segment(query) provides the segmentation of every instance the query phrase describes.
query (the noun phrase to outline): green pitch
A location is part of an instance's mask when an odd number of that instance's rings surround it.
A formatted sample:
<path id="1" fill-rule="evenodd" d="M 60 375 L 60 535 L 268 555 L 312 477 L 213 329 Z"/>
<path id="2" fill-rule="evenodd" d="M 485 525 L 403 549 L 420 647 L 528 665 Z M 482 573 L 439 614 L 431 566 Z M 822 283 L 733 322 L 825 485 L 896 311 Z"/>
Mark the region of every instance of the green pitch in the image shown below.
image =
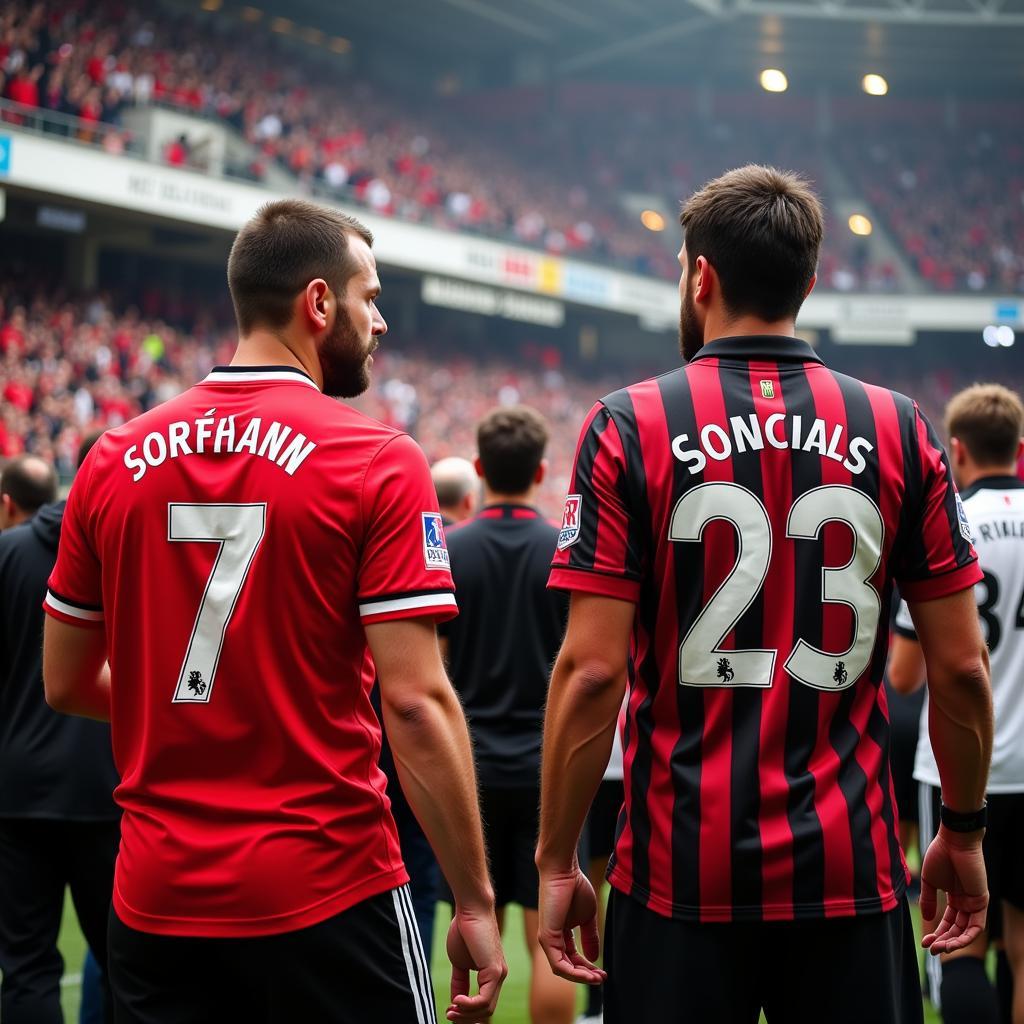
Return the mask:
<path id="1" fill-rule="evenodd" d="M 509 976 L 503 988 L 498 1014 L 494 1018 L 495 1024 L 529 1024 L 527 1010 L 528 960 L 525 950 L 521 914 L 514 909 L 507 916 L 505 943 L 506 958 L 509 966 Z M 76 1024 L 80 999 L 80 975 L 85 945 L 69 898 L 66 902 L 59 943 L 67 973 L 62 984 L 62 1003 L 67 1024 Z M 446 1004 L 450 977 L 444 955 L 444 939 L 447 926 L 448 914 L 443 903 L 439 908 L 434 944 L 433 975 L 440 1022 L 444 1022 L 443 1011 Z M 926 1003 L 926 1021 L 930 1024 L 941 1024 L 941 1019 Z M 918 917 L 915 909 L 914 918 L 917 927 Z"/>

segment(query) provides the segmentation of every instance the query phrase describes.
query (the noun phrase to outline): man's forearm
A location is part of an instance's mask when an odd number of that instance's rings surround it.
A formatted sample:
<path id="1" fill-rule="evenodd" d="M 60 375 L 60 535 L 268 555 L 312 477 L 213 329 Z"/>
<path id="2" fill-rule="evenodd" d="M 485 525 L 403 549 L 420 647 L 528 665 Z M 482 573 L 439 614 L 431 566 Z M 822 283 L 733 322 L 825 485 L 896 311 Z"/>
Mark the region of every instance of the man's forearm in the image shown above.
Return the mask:
<path id="1" fill-rule="evenodd" d="M 585 818 L 608 763 L 625 683 L 624 677 L 614 677 L 578 666 L 563 652 L 556 663 L 551 680 L 545 724 L 542 771 L 541 819 L 537 855 L 538 866 L 561 870 L 572 866 Z"/>
<path id="2" fill-rule="evenodd" d="M 462 709 L 447 680 L 439 680 L 429 693 L 413 703 L 395 709 L 383 701 L 385 725 L 404 794 L 433 849 L 458 905 L 489 907 L 493 902 L 493 891 L 488 873 L 471 745 Z"/>
<path id="3" fill-rule="evenodd" d="M 948 679 L 935 680 L 929 677 L 929 734 L 940 776 L 943 801 L 952 809 L 966 812 L 978 808 L 984 800 L 993 741 L 993 717 L 987 651 L 983 651 L 976 666 Z"/>

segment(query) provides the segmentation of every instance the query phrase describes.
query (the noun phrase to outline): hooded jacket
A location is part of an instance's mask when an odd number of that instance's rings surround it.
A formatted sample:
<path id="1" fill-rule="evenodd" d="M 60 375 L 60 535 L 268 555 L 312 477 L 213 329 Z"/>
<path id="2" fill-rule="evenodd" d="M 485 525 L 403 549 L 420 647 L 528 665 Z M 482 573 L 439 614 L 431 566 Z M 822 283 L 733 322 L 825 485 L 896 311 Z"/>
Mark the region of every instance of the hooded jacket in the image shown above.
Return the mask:
<path id="1" fill-rule="evenodd" d="M 43 598 L 56 558 L 64 507 L 64 501 L 43 506 L 31 521 L 0 533 L 0 817 L 53 819 L 71 821 L 110 821 L 120 815 L 111 795 L 119 780 L 112 759 L 109 725 L 55 712 L 46 704 L 42 679 Z"/>

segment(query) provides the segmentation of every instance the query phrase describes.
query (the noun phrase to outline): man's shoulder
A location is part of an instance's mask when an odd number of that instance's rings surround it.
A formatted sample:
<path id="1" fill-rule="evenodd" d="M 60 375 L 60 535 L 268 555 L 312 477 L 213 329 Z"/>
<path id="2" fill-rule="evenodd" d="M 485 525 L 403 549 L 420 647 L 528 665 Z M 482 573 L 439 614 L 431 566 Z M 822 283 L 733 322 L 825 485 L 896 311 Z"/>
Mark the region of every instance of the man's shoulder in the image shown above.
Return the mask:
<path id="1" fill-rule="evenodd" d="M 603 396 L 598 403 L 609 415 L 614 416 L 618 414 L 630 416 L 635 415 L 637 408 L 665 391 L 688 385 L 688 375 L 693 369 L 693 364 L 676 367 L 660 374 L 644 378 L 626 385 Z"/>
<path id="2" fill-rule="evenodd" d="M 884 386 L 872 383 L 822 364 L 819 368 L 832 375 L 836 382 L 842 389 L 844 386 L 862 389 L 867 398 L 874 401 L 888 401 L 892 403 L 898 415 L 912 418 L 916 415 L 917 405 L 915 400 L 900 392 Z"/>

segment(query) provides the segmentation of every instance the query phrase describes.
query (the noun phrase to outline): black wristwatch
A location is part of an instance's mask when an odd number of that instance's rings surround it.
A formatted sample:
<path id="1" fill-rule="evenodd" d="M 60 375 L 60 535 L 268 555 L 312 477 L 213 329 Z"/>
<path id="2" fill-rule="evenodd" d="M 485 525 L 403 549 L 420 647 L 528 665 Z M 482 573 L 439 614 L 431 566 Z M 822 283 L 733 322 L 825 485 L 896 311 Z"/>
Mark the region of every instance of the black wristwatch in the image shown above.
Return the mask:
<path id="1" fill-rule="evenodd" d="M 952 810 L 943 803 L 940 808 L 940 821 L 949 830 L 960 833 L 969 833 L 985 828 L 987 824 L 987 802 L 980 809 L 970 812 L 960 812 Z"/>

